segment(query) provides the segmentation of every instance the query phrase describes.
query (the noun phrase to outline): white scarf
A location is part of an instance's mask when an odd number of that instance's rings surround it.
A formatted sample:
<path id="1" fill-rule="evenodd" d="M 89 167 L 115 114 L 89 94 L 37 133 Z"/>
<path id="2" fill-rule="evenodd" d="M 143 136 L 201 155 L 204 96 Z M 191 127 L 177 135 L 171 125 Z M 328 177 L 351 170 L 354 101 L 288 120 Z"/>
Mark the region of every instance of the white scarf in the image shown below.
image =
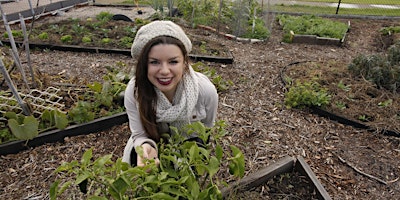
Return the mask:
<path id="1" fill-rule="evenodd" d="M 166 96 L 157 88 L 154 88 L 158 96 L 157 106 L 156 111 L 156 122 L 164 122 L 179 129 L 183 126 L 190 123 L 190 118 L 193 111 L 197 102 L 199 91 L 198 78 L 191 66 L 189 66 L 189 73 L 185 73 L 182 79 L 178 85 L 172 103 L 168 100 Z"/>

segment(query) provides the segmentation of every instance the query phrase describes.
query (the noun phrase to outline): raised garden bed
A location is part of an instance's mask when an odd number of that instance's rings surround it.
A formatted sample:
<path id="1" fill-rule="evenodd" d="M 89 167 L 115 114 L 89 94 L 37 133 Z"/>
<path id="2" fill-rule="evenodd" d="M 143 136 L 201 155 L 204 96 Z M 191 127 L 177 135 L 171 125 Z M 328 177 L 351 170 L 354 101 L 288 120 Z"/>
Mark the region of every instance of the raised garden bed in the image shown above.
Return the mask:
<path id="1" fill-rule="evenodd" d="M 231 184 L 229 187 L 223 189 L 222 192 L 225 199 L 230 199 L 231 196 L 235 197 L 243 195 L 243 198 L 256 199 L 260 192 L 257 188 L 268 184 L 269 181 L 281 175 L 287 174 L 294 177 L 299 176 L 305 176 L 305 180 L 295 183 L 297 185 L 291 185 L 294 187 L 305 187 L 304 183 L 308 183 L 307 190 L 302 190 L 302 194 L 293 194 L 302 199 L 312 199 L 316 198 L 322 200 L 330 200 L 331 198 L 324 188 L 321 184 L 316 177 L 314 173 L 304 159 L 300 156 L 296 158 L 287 156 L 265 168 L 255 172 L 247 176 L 236 183 Z M 254 197 L 251 193 L 251 191 L 255 191 Z M 279 194 L 282 195 L 290 195 L 288 194 Z M 306 195 L 309 197 L 302 196 L 300 195 Z"/>
<path id="2" fill-rule="evenodd" d="M 345 23 L 311 15 L 296 16 L 284 15 L 279 15 L 277 18 L 279 24 L 284 31 L 283 41 L 290 43 L 299 43 L 319 45 L 332 45 L 341 46 L 344 42 L 346 37 L 346 33 L 350 30 L 350 21 L 347 22 L 347 26 Z"/>
<path id="3" fill-rule="evenodd" d="M 0 145 L 0 155 L 14 154 L 19 152 L 30 148 L 39 146 L 47 143 L 58 142 L 63 142 L 65 137 L 68 137 L 93 133 L 106 130 L 116 125 L 122 124 L 128 121 L 127 115 L 124 111 L 123 113 L 116 114 L 108 117 L 104 117 L 85 123 L 76 125 L 72 125 L 63 130 L 53 130 L 43 133 L 31 140 L 25 141 L 21 140 L 9 142 Z"/>

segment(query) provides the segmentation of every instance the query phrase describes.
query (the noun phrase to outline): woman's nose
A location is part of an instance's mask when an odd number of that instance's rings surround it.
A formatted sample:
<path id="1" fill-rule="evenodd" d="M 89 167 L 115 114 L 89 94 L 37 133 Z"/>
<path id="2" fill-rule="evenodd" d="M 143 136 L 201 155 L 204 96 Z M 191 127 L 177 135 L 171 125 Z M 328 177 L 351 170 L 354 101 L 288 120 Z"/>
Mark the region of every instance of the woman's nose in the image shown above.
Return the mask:
<path id="1" fill-rule="evenodd" d="M 170 71 L 168 64 L 169 63 L 162 63 L 161 66 L 160 73 L 164 74 L 168 74 Z"/>

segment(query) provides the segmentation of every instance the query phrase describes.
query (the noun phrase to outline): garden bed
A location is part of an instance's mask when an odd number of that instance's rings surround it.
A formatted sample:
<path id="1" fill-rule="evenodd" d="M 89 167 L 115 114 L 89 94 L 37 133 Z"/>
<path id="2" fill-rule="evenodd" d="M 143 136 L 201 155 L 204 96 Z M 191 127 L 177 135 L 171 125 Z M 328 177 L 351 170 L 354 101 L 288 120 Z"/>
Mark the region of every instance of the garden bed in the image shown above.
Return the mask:
<path id="1" fill-rule="evenodd" d="M 294 196 L 300 199 L 311 199 L 330 200 L 331 198 L 319 181 L 309 166 L 301 156 L 296 158 L 290 157 L 285 157 L 265 168 L 255 172 L 241 179 L 238 183 L 234 183 L 229 187 L 222 190 L 224 198 L 230 199 L 233 197 L 240 199 L 244 198 L 253 199 L 262 199 L 263 195 L 271 197 L 276 196 L 276 197 L 281 196 L 283 197 L 288 196 Z M 283 181 L 282 177 L 287 177 L 287 179 L 293 179 L 292 182 L 288 180 Z M 267 189 L 265 192 L 263 187 L 275 188 L 277 190 Z M 285 189 L 292 188 L 282 193 Z M 302 180 L 300 176 L 306 177 Z"/>

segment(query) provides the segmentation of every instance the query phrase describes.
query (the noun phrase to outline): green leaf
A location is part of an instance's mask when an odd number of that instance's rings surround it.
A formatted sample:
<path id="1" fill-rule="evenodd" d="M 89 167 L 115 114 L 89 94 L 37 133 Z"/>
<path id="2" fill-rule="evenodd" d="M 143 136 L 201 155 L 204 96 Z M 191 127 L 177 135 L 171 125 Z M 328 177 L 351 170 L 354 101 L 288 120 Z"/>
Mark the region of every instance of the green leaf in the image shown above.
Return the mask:
<path id="1" fill-rule="evenodd" d="M 229 166 L 230 171 L 232 171 L 234 176 L 242 177 L 244 176 L 245 166 L 244 156 L 242 152 L 236 146 L 230 145 L 230 147 L 234 157 L 233 158 L 231 161 L 232 162 Z"/>
<path id="2" fill-rule="evenodd" d="M 102 89 L 102 84 L 98 82 L 94 82 L 93 84 L 88 84 L 87 86 L 95 92 L 100 93 L 101 93 Z"/>
<path id="3" fill-rule="evenodd" d="M 215 176 L 213 175 L 215 174 L 219 171 L 219 167 L 220 163 L 216 157 L 211 157 L 208 169 L 210 176 L 211 177 Z"/>
<path id="4" fill-rule="evenodd" d="M 68 119 L 66 114 L 61 112 L 57 110 L 52 110 L 53 116 L 54 114 L 54 119 L 56 128 L 63 130 L 64 129 L 68 126 Z"/>
<path id="5" fill-rule="evenodd" d="M 89 200 L 108 200 L 106 197 L 92 196 L 87 199 Z"/>
<path id="6" fill-rule="evenodd" d="M 114 199 L 121 199 L 121 196 L 123 196 L 128 188 L 129 186 L 129 184 L 122 178 L 120 177 L 114 181 L 111 185 L 108 190 L 110 194 L 111 194 Z"/>
<path id="7" fill-rule="evenodd" d="M 56 200 L 58 188 L 59 182 L 57 179 L 50 187 L 50 192 L 49 190 L 50 195 L 50 199 L 52 200 Z"/>
<path id="8" fill-rule="evenodd" d="M 14 119 L 10 119 L 8 120 L 8 124 L 10 128 L 12 133 L 19 139 L 24 140 L 29 140 L 35 138 L 38 134 L 38 129 L 39 123 L 37 119 L 35 117 L 31 116 L 26 116 L 23 121 L 23 124 L 18 124 L 18 122 Z"/>
<path id="9" fill-rule="evenodd" d="M 84 166 L 88 166 L 92 157 L 94 156 L 92 156 L 93 152 L 93 148 L 91 148 L 87 150 L 83 155 L 81 159 L 81 164 Z"/>
<path id="10" fill-rule="evenodd" d="M 75 183 L 77 185 L 88 179 L 90 176 L 89 172 L 85 171 L 84 172 L 84 173 L 80 175 L 76 178 Z"/>
<path id="11" fill-rule="evenodd" d="M 148 199 L 156 199 L 171 200 L 175 200 L 175 198 L 165 193 L 161 192 L 151 195 L 151 198 Z"/>
<path id="12" fill-rule="evenodd" d="M 223 151 L 222 146 L 218 144 L 219 145 L 216 145 L 215 151 L 215 155 L 218 160 L 221 161 L 221 160 L 223 156 Z"/>

